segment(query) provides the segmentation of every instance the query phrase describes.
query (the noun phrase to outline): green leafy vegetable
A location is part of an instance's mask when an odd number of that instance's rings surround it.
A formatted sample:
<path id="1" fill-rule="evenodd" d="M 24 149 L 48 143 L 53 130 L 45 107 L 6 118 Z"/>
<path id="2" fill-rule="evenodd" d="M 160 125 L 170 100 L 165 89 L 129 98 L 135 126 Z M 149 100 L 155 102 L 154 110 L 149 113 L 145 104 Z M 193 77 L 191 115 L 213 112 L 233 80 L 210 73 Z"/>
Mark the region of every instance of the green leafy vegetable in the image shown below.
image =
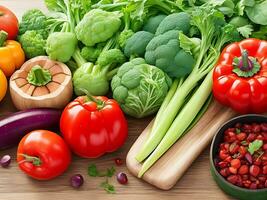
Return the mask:
<path id="1" fill-rule="evenodd" d="M 251 25 L 244 25 L 246 26 L 238 27 L 237 30 L 240 34 L 241 35 L 245 38 L 249 38 L 253 31 L 253 26 Z"/>
<path id="2" fill-rule="evenodd" d="M 115 187 L 108 182 L 108 180 L 105 181 L 100 184 L 100 188 L 101 186 L 107 193 L 111 194 L 115 194 L 116 193 L 115 188 Z"/>
<path id="3" fill-rule="evenodd" d="M 249 144 L 249 146 L 248 150 L 252 156 L 254 153 L 254 152 L 258 151 L 262 146 L 263 145 L 263 141 L 261 140 L 254 140 L 253 142 Z"/>
<path id="4" fill-rule="evenodd" d="M 258 1 L 261 3 L 255 3 L 253 7 L 246 7 L 245 10 L 248 17 L 251 21 L 257 24 L 263 25 L 267 25 L 267 11 L 266 13 L 267 7 L 267 1 Z"/>

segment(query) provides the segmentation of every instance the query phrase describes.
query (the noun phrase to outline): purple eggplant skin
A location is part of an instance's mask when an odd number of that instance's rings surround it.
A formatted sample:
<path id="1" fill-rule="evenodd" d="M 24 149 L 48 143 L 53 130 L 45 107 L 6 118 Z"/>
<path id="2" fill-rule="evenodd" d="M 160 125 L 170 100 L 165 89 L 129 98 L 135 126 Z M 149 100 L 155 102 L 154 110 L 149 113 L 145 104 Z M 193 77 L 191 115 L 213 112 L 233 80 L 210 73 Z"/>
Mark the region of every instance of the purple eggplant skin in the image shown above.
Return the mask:
<path id="1" fill-rule="evenodd" d="M 40 129 L 51 130 L 51 129 L 56 130 L 59 126 L 60 119 L 62 111 L 61 110 L 45 108 L 37 108 L 35 109 L 31 109 L 14 113 L 13 113 L 0 121 L 0 150 L 5 149 L 13 147 L 17 145 L 23 136 L 32 131 Z"/>

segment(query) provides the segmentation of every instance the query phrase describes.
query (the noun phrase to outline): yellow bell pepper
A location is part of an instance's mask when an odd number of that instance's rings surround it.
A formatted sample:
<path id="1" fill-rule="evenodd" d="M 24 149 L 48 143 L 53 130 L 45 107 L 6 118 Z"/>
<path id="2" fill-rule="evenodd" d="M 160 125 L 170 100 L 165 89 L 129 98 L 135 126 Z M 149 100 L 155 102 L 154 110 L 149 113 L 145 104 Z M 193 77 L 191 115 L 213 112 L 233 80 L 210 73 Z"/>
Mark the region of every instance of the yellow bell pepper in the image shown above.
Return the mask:
<path id="1" fill-rule="evenodd" d="M 8 35 L 7 34 L 5 31 L 0 31 L 0 68 L 4 73 L 6 76 L 7 77 L 11 76 L 14 72 L 16 68 L 17 69 L 21 67 L 25 60 L 25 55 L 23 50 L 19 42 L 11 40 L 8 40 L 6 41 Z"/>
<path id="2" fill-rule="evenodd" d="M 0 70 L 0 101 L 3 99 L 6 93 L 7 89 L 7 80 L 4 73 L 3 73 L 1 69 Z"/>

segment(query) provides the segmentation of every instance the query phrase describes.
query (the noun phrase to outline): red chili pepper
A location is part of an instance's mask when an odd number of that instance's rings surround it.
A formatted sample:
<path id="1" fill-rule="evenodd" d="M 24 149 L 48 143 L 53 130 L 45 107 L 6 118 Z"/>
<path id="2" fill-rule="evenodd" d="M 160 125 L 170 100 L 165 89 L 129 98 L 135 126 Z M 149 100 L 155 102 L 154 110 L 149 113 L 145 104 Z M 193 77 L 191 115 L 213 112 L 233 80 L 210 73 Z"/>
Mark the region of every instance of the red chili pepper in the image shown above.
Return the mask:
<path id="1" fill-rule="evenodd" d="M 89 95 L 79 97 L 72 102 L 68 104 L 63 113 L 61 117 L 60 126 L 61 131 L 63 136 L 65 140 L 69 145 L 72 150 L 81 157 L 92 158 L 98 157 L 102 155 L 107 152 L 112 152 L 116 150 L 123 145 L 127 137 L 128 133 L 128 129 L 127 122 L 121 109 L 116 101 L 108 98 L 99 96 L 97 97 L 92 97 Z"/>
<path id="2" fill-rule="evenodd" d="M 240 42 L 236 42 L 229 45 L 223 50 L 217 65 L 214 70 L 213 77 L 213 93 L 215 98 L 221 103 L 232 108 L 238 112 L 243 113 L 262 113 L 267 111 L 267 41 L 249 38 L 251 39 L 246 39 Z"/>

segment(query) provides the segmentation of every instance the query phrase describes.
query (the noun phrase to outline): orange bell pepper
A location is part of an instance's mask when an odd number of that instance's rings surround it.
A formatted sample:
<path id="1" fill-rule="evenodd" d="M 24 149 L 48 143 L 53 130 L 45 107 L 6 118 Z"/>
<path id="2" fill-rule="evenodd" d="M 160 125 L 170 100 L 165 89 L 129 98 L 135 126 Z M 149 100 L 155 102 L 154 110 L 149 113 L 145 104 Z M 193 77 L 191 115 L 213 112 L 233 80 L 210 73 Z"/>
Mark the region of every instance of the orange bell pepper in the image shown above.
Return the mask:
<path id="1" fill-rule="evenodd" d="M 3 73 L 1 69 L 0 70 L 0 101 L 3 99 L 6 93 L 7 89 L 7 80 L 4 73 Z"/>
<path id="2" fill-rule="evenodd" d="M 0 31 L 0 68 L 4 73 L 7 77 L 11 76 L 15 70 L 16 69 L 20 68 L 23 63 L 24 63 L 25 59 L 25 55 L 23 50 L 20 44 L 16 41 L 10 40 L 6 40 L 8 35 L 5 31 Z"/>

